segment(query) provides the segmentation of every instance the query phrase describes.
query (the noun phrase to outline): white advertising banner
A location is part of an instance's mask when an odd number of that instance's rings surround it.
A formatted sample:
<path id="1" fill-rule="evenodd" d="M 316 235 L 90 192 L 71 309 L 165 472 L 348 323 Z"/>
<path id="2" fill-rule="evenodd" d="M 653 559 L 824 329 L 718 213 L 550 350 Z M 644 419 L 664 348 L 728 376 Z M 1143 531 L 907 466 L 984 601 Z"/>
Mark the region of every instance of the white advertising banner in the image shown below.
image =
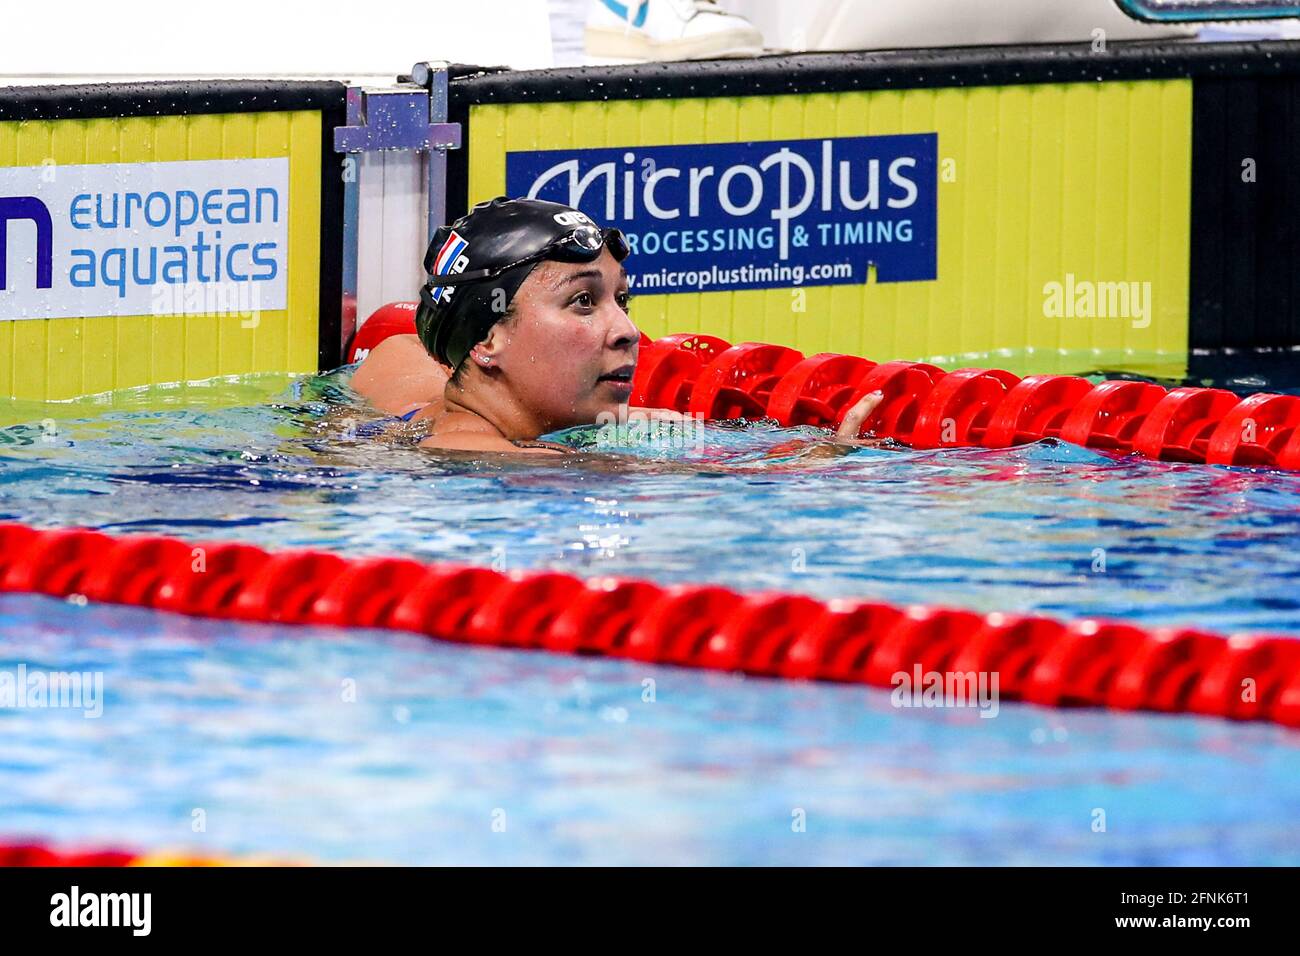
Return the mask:
<path id="1" fill-rule="evenodd" d="M 289 159 L 273 158 L 73 165 L 49 163 L 40 166 L 0 168 L 0 321 L 85 316 L 242 313 L 285 309 L 287 302 Z"/>

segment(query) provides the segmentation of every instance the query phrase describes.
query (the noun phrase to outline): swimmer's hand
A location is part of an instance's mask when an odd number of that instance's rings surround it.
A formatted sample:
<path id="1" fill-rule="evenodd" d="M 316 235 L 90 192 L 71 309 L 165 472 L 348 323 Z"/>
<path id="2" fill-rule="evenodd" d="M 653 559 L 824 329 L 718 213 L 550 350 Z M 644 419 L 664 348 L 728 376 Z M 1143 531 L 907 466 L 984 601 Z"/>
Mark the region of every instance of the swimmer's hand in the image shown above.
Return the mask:
<path id="1" fill-rule="evenodd" d="M 567 447 L 548 442 L 532 441 L 511 441 L 501 436 L 465 431 L 452 431 L 433 435 L 419 443 L 420 447 L 447 451 L 464 452 L 481 452 L 507 454 L 559 455 L 571 453 Z"/>
<path id="2" fill-rule="evenodd" d="M 633 406 L 624 406 L 627 420 L 664 421 L 681 422 L 690 420 L 694 417 L 689 413 L 666 408 L 656 408 Z"/>
<path id="3" fill-rule="evenodd" d="M 841 440 L 854 441 L 860 438 L 863 425 L 883 400 L 883 392 L 875 391 L 866 395 L 855 404 L 846 414 L 836 432 L 836 437 Z"/>
<path id="4" fill-rule="evenodd" d="M 883 400 L 883 392 L 873 391 L 862 398 L 848 411 L 836 431 L 836 438 L 843 441 L 856 442 L 861 436 L 863 425 Z M 692 420 L 692 415 L 671 409 L 630 407 L 625 406 L 624 410 L 629 421 L 637 420 L 682 422 Z"/>

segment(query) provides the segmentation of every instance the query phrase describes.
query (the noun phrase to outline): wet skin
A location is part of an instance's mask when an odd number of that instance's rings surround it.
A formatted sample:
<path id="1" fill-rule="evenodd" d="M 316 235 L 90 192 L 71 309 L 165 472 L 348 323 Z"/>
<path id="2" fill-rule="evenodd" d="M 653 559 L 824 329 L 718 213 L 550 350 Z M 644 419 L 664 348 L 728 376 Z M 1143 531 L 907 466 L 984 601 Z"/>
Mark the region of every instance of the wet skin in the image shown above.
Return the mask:
<path id="1" fill-rule="evenodd" d="M 450 370 L 430 357 L 415 335 L 394 336 L 381 343 L 353 374 L 353 387 L 379 409 L 396 415 L 418 408 L 414 420 L 429 420 L 429 435 L 420 443 L 424 447 L 473 451 L 542 454 L 562 453 L 557 446 L 520 447 L 544 434 L 577 425 L 626 420 L 640 336 L 628 313 L 628 283 L 625 268 L 606 250 L 592 263 L 541 262 L 529 275 L 511 302 L 511 313 L 493 326 L 484 340 L 473 346 L 458 381 L 450 380 Z M 837 433 L 840 438 L 854 440 L 880 398 L 873 393 L 851 409 Z M 631 412 L 657 419 L 682 417 L 669 409 L 638 409 Z"/>

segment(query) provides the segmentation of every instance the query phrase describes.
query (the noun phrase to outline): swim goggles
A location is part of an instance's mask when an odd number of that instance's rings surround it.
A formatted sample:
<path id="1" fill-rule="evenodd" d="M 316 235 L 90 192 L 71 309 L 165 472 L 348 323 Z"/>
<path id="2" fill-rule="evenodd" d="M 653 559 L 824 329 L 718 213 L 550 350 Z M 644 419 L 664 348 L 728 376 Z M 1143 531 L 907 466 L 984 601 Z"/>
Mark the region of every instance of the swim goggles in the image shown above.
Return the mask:
<path id="1" fill-rule="evenodd" d="M 630 253 L 630 247 L 624 234 L 617 228 L 601 228 L 589 225 L 582 225 L 546 244 L 543 248 L 532 254 L 502 265 L 465 271 L 461 273 L 432 275 L 422 294 L 428 294 L 426 290 L 431 287 L 445 287 L 494 279 L 515 268 L 547 259 L 566 262 L 592 262 L 598 257 L 603 247 L 608 246 L 615 259 L 621 262 Z"/>

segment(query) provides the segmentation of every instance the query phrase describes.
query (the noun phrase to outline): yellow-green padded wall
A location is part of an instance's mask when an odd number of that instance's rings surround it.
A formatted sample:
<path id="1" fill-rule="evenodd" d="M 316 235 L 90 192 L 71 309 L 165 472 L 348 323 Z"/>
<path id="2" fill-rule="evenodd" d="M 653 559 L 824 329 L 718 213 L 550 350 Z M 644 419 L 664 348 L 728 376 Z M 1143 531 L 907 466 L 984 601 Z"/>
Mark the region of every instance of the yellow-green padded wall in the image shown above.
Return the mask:
<path id="1" fill-rule="evenodd" d="M 0 396 L 46 402 L 147 384 L 178 382 L 263 371 L 306 372 L 316 368 L 318 343 L 321 117 L 316 111 L 14 122 L 0 123 L 0 166 L 38 166 L 50 159 L 57 164 L 131 163 L 199 160 L 290 157 L 288 280 L 288 309 L 262 312 L 255 326 L 246 329 L 241 315 L 144 315 L 0 321 Z"/>
<path id="2" fill-rule="evenodd" d="M 507 151 L 707 143 L 938 132 L 938 279 L 926 282 L 807 287 L 804 312 L 794 310 L 790 289 L 636 296 L 633 318 L 651 336 L 688 331 L 710 332 L 732 341 L 760 341 L 791 345 L 808 353 L 833 350 L 877 359 L 933 359 L 951 363 L 1000 353 L 1031 353 L 1039 371 L 1064 370 L 1080 354 L 1111 358 L 1161 354 L 1185 360 L 1187 346 L 1191 159 L 1191 81 L 1152 81 L 837 93 L 733 98 L 483 105 L 471 109 L 469 197 L 471 204 L 503 193 Z M 1046 316 L 1044 286 L 1070 276 L 1093 282 L 1151 282 L 1153 316 L 1146 329 L 1120 318 L 1054 318 Z"/>

